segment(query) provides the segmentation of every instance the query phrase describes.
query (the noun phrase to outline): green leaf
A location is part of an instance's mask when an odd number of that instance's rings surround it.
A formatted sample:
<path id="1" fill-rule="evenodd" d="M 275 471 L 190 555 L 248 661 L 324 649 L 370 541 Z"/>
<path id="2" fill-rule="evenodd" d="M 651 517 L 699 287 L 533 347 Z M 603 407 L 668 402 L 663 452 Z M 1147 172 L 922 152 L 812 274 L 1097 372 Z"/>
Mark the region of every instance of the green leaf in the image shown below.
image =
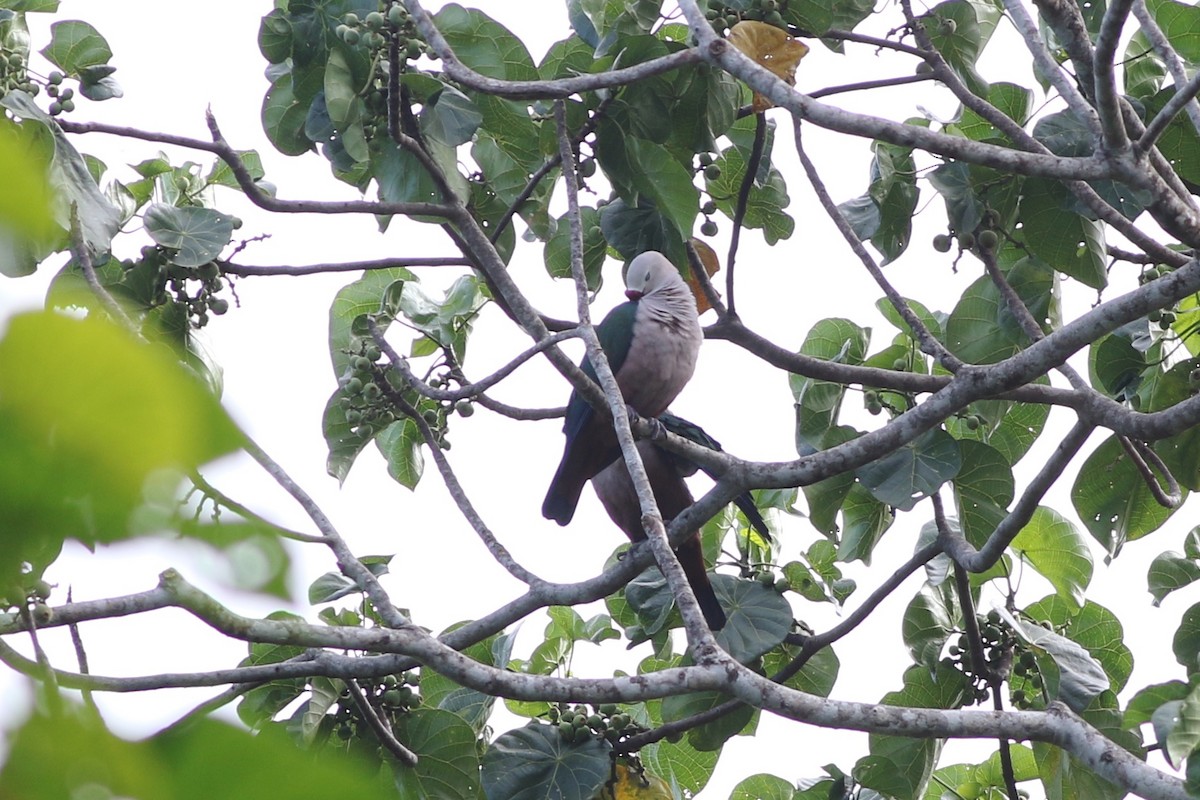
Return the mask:
<path id="1" fill-rule="evenodd" d="M 1016 618 L 1003 609 L 998 609 L 1020 639 L 1048 656 L 1061 673 L 1056 693 L 1049 684 L 1047 688 L 1053 699 L 1061 700 L 1077 712 L 1082 711 L 1101 692 L 1110 688 L 1110 679 L 1099 662 L 1082 646 L 1074 641 L 1035 624 L 1025 622 Z"/>
<path id="2" fill-rule="evenodd" d="M 934 739 L 925 740 L 875 734 L 869 735 L 870 755 L 859 760 L 853 771 L 854 777 L 865 786 L 891 796 L 910 797 L 921 795 L 931 775 L 941 748 L 941 741 Z M 905 707 L 946 709 L 959 707 L 966 687 L 960 672 L 939 663 L 934 674 L 922 666 L 913 666 L 905 671 L 903 689 L 885 694 L 881 703 Z"/>
<path id="3" fill-rule="evenodd" d="M 753 727 L 757 714 L 757 709 L 747 705 L 742 705 L 734 710 L 710 722 L 694 727 L 688 731 L 688 741 L 696 750 L 701 752 L 718 751 L 728 739 Z M 667 697 L 661 703 L 663 722 L 677 721 L 711 710 L 730 699 L 723 692 L 705 691 Z"/>
<path id="4" fill-rule="evenodd" d="M 730 800 L 793 800 L 795 788 L 790 782 L 776 776 L 767 774 L 757 774 L 744 779 L 735 786 L 730 796 Z"/>
<path id="5" fill-rule="evenodd" d="M 428 105 L 422 110 L 419 120 L 422 132 L 427 136 L 435 139 L 450 147 L 455 147 L 469 141 L 482 122 L 482 114 L 474 103 L 464 94 L 453 87 L 447 86 L 431 98 Z"/>
<path id="6" fill-rule="evenodd" d="M 392 795 L 375 780 L 371 770 L 351 759 L 315 759 L 277 731 L 265 730 L 256 734 L 208 719 L 197 720 L 185 730 L 162 734 L 145 741 L 129 742 L 114 736 L 90 712 L 72 710 L 68 715 L 52 718 L 35 716 L 18 731 L 0 778 L 9 793 L 27 800 L 57 800 L 90 792 L 119 797 L 194 798 L 215 797 L 242 800 L 274 795 L 301 797 L 332 797 L 342 793 L 364 800 L 381 800 Z M 62 748 L 92 755 L 71 769 L 61 769 Z"/>
<path id="7" fill-rule="evenodd" d="M 902 619 L 902 638 L 914 662 L 934 671 L 940 658 L 942 650 L 951 633 L 956 627 L 961 614 L 951 595 L 946 591 L 930 586 L 927 582 L 909 604 Z"/>
<path id="8" fill-rule="evenodd" d="M 67 534 L 86 543 L 124 539 L 130 535 L 130 515 L 143 504 L 148 479 L 163 471 L 192 469 L 240 447 L 242 436 L 212 395 L 164 349 L 140 343 L 99 317 L 79 320 L 48 312 L 13 316 L 0 346 L 0 477 L 7 489 L 0 496 L 0 517 L 7 521 L 0 532 L 0 573 L 13 577 L 24 559 L 44 567 L 44 555 L 55 554 Z M 177 481 L 168 475 L 157 479 L 155 492 L 173 493 Z M 70 353 L 71 368 L 46 369 Z"/>
<path id="9" fill-rule="evenodd" d="M 1029 342 L 990 278 L 983 276 L 969 286 L 952 312 L 946 325 L 946 345 L 953 353 L 969 363 L 980 364 L 994 363 L 1012 355 Z M 1021 258 L 1007 270 L 1008 281 L 1036 319 L 1052 319 L 1058 315 L 1058 305 L 1055 275 L 1049 267 L 1035 258 Z"/>
<path id="10" fill-rule="evenodd" d="M 11 92 L 0 97 L 0 104 L 25 120 L 41 123 L 50 133 L 53 140 L 52 157 L 50 164 L 50 184 L 59 202 L 56 207 L 56 223 L 65 231 L 71 228 L 70 215 L 72 206 L 76 208 L 83 241 L 94 256 L 109 252 L 113 240 L 120 228 L 120 214 L 99 189 L 84 160 L 51 116 L 40 110 L 30 97 L 23 92 Z"/>
<path id="11" fill-rule="evenodd" d="M 602 270 L 607 254 L 607 245 L 600 226 L 601 216 L 598 210 L 584 206 L 580 211 L 580 221 L 583 234 L 583 265 L 589 291 L 598 291 L 602 283 Z M 543 252 L 543 256 L 548 274 L 556 278 L 571 278 L 570 250 L 571 232 L 568 217 L 564 214 L 555 224 L 555 233 L 547 242 Z"/>
<path id="12" fill-rule="evenodd" d="M 1200 567 L 1194 559 L 1189 559 L 1174 551 L 1166 551 L 1155 557 L 1149 568 L 1147 578 L 1149 590 L 1154 599 L 1153 603 L 1155 607 L 1159 606 L 1167 594 L 1184 587 L 1200 579 Z"/>
<path id="13" fill-rule="evenodd" d="M 1187 697 L 1180 701 L 1171 701 L 1159 707 L 1152 716 L 1158 742 L 1164 743 L 1164 753 L 1168 762 L 1173 768 L 1178 769 L 1200 746 L 1200 686 L 1187 693 Z"/>
<path id="14" fill-rule="evenodd" d="M 1091 554 L 1081 534 L 1071 522 L 1049 508 L 1039 506 L 1030 520 L 1011 543 L 1011 547 L 1019 553 L 1054 586 L 1060 597 L 1078 608 L 1085 602 L 1085 591 L 1092 577 L 1093 565 Z"/>
<path id="15" fill-rule="evenodd" d="M 424 464 L 422 449 L 425 442 L 415 421 L 411 419 L 404 419 L 394 422 L 375 438 L 376 444 L 387 463 L 388 474 L 399 483 L 409 489 L 414 489 L 422 476 Z"/>
<path id="16" fill-rule="evenodd" d="M 994 30 L 997 13 L 993 7 L 982 4 L 977 5 L 966 0 L 950 0 L 934 7 L 930 12 L 925 25 L 933 45 L 943 56 L 951 68 L 974 94 L 984 97 L 988 96 L 989 85 L 978 73 L 975 68 L 979 55 Z M 985 18 L 980 19 L 981 12 Z"/>
<path id="17" fill-rule="evenodd" d="M 686 257 L 680 232 L 667 220 L 659 209 L 649 205 L 630 206 L 622 198 L 605 205 L 601 212 L 601 225 L 603 236 L 610 246 L 626 261 L 647 250 L 656 250 L 664 254 L 668 259 L 677 264 L 686 263 Z"/>
<path id="18" fill-rule="evenodd" d="M 1089 456 L 1080 469 L 1072 490 L 1072 501 L 1078 515 L 1094 538 L 1115 558 L 1126 542 L 1135 540 L 1159 528 L 1175 511 L 1158 504 L 1116 437 L 1109 437 Z"/>
<path id="19" fill-rule="evenodd" d="M 84 21 L 69 20 L 56 22 L 51 25 L 51 42 L 39 52 L 67 74 L 76 74 L 84 67 L 106 64 L 112 56 L 112 52 L 107 42 L 94 27 Z"/>
<path id="20" fill-rule="evenodd" d="M 42 128 L 35 123 L 18 124 L 5 117 L 0 119 L 0 174 L 5 175 L 4 186 L 0 193 L 0 226 L 8 232 L 18 233 L 21 238 L 36 241 L 45 241 L 56 237 L 60 232 L 53 215 L 53 195 L 48 177 L 52 156 L 49 147 L 39 147 L 34 139 Z M 6 260 L 0 260 L 0 272 L 10 277 L 20 277 L 12 273 Z"/>
<path id="21" fill-rule="evenodd" d="M 1069 195 L 1066 189 L 1059 183 L 1045 179 L 1028 178 L 1024 181 L 1021 205 L 1022 233 L 1026 244 L 1032 252 L 1054 268 L 1094 289 L 1102 289 L 1107 285 L 1106 256 L 1103 229 L 1100 224 L 1067 209 Z"/>
<path id="22" fill-rule="evenodd" d="M 963 465 L 953 481 L 954 494 L 960 526 L 965 537 L 976 547 L 982 547 L 1001 520 L 1005 517 L 1014 498 L 1015 484 L 1010 466 L 999 451 L 987 444 L 969 439 L 958 442 Z"/>
<path id="23" fill-rule="evenodd" d="M 487 800 L 536 800 L 549 797 L 589 798 L 595 795 L 608 777 L 610 766 L 608 745 L 592 736 L 581 742 L 567 743 L 555 727 L 538 723 L 531 723 L 525 726 L 500 735 L 489 747 L 482 760 L 482 778 Z"/>
<path id="24" fill-rule="evenodd" d="M 957 441 L 942 429 L 933 429 L 877 460 L 858 468 L 855 473 L 861 483 L 878 501 L 905 511 L 911 510 L 920 500 L 933 494 L 942 485 L 956 476 L 963 462 Z"/>
<path id="25" fill-rule="evenodd" d="M 790 374 L 789 382 L 797 408 L 796 448 L 799 454 L 803 456 L 827 447 L 826 436 L 836 424 L 846 389 L 843 384 L 804 377 L 796 374 Z M 870 339 L 871 330 L 860 326 L 848 319 L 833 318 L 818 321 L 809 331 L 799 352 L 804 355 L 844 364 L 860 365 L 864 360 Z"/>
<path id="26" fill-rule="evenodd" d="M 699 204 L 699 192 L 692 182 L 692 175 L 663 146 L 635 137 L 626 137 L 625 142 L 631 166 L 634 171 L 634 183 L 639 193 L 650 199 L 679 232 L 686 239 L 692 231 Z"/>
<path id="27" fill-rule="evenodd" d="M 435 797 L 450 800 L 472 800 L 483 797 L 480 779 L 480 760 L 477 752 L 476 731 L 456 714 L 437 708 L 417 708 L 397 718 L 395 730 L 398 739 L 418 757 L 417 764 L 410 768 L 397 763 L 391 768 L 400 797 Z"/>
<path id="28" fill-rule="evenodd" d="M 229 216 L 214 209 L 197 207 L 178 207 L 156 203 L 147 208 L 144 217 L 145 230 L 155 242 L 165 247 L 179 251 L 170 258 L 172 262 L 184 267 L 197 267 L 216 259 L 232 238 L 233 227 L 232 220 Z"/>
<path id="29" fill-rule="evenodd" d="M 1147 5 L 1158 24 L 1163 30 L 1172 46 L 1177 50 L 1179 55 L 1193 64 L 1200 62 L 1200 10 L 1193 6 L 1173 0 L 1148 0 Z"/>
<path id="30" fill-rule="evenodd" d="M 1200 671 L 1200 602 L 1186 609 L 1183 614 L 1179 625 L 1173 637 L 1172 649 L 1177 661 L 1187 669 L 1189 676 Z"/>
<path id="31" fill-rule="evenodd" d="M 261 120 L 264 131 L 273 146 L 284 155 L 299 156 L 313 149 L 313 142 L 304 134 L 310 106 L 298 101 L 293 92 L 291 72 L 286 72 L 275 79 L 264 98 L 261 113 Z"/>
<path id="32" fill-rule="evenodd" d="M 843 525 L 843 536 L 837 551 L 837 560 L 845 562 L 860 560 L 869 565 L 874 546 L 895 520 L 895 514 L 889 505 L 876 499 L 861 483 L 855 482 L 848 493 L 842 505 Z"/>
<path id="33" fill-rule="evenodd" d="M 727 615 L 728 621 L 725 627 L 716 633 L 717 640 L 728 653 L 742 663 L 748 663 L 782 642 L 791 628 L 793 616 L 790 605 L 778 592 L 755 581 L 743 580 L 717 573 L 710 576 L 714 591 Z"/>
<path id="34" fill-rule="evenodd" d="M 1141 690 L 1128 702 L 1123 719 L 1123 726 L 1129 730 L 1150 721 L 1155 710 L 1166 703 L 1173 701 L 1180 701 L 1189 695 L 1189 688 L 1187 683 L 1177 680 L 1148 686 Z"/>

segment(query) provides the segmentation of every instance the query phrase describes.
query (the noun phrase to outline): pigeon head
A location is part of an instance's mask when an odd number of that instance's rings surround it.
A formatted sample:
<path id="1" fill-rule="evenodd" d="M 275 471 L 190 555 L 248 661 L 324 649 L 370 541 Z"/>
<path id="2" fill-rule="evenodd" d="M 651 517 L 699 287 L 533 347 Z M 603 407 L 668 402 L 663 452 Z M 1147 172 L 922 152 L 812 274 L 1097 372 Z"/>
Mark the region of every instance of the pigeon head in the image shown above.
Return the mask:
<path id="1" fill-rule="evenodd" d="M 675 267 L 665 256 L 655 251 L 648 251 L 638 255 L 631 261 L 625 276 L 626 296 L 632 300 L 638 300 L 645 296 L 664 289 L 676 289 L 684 286 L 682 279 Z"/>

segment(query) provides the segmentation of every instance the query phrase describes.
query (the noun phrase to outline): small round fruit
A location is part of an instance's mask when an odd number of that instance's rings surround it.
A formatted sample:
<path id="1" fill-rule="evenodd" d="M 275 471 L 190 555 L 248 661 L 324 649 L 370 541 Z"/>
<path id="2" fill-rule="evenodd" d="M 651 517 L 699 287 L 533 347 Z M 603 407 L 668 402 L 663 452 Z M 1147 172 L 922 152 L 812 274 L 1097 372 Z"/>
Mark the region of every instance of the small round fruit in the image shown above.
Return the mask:
<path id="1" fill-rule="evenodd" d="M 56 86 L 61 84 L 64 78 L 63 72 L 55 71 L 51 71 L 47 78 L 48 84 Z"/>
<path id="2" fill-rule="evenodd" d="M 349 740 L 353 735 L 353 728 L 348 724 L 342 724 L 337 729 L 337 734 L 338 738 L 344 741 Z"/>
<path id="3" fill-rule="evenodd" d="M 783 594 L 791 588 L 790 583 L 787 578 L 782 576 L 774 581 L 773 587 L 776 592 L 780 594 Z"/>
<path id="4" fill-rule="evenodd" d="M 610 703 L 604 703 L 599 705 L 597 709 L 599 713 L 610 717 L 617 712 L 618 708 L 616 704 Z"/>
<path id="5" fill-rule="evenodd" d="M 53 116 L 60 115 L 63 111 L 63 106 L 58 100 L 51 102 L 48 108 L 48 113 Z"/>
<path id="6" fill-rule="evenodd" d="M 714 158 L 712 154 L 708 152 L 699 153 L 698 160 L 701 167 L 706 167 L 714 162 Z"/>
<path id="7" fill-rule="evenodd" d="M 765 570 L 760 572 L 755 576 L 757 581 L 764 586 L 774 586 L 775 578 L 772 572 L 768 570 Z"/>
<path id="8" fill-rule="evenodd" d="M 892 369 L 896 371 L 906 371 L 908 366 L 907 360 L 904 358 L 898 358 L 893 361 L 892 365 Z"/>
<path id="9" fill-rule="evenodd" d="M 364 354 L 370 363 L 376 362 L 381 358 L 381 349 L 374 345 L 370 345 L 364 350 Z"/>
<path id="10" fill-rule="evenodd" d="M 373 31 L 377 31 L 381 29 L 386 21 L 384 17 L 379 11 L 373 11 L 368 13 L 364 20 L 367 27 Z"/>
<path id="11" fill-rule="evenodd" d="M 356 395 L 361 393 L 363 389 L 363 384 L 362 380 L 356 377 L 352 377 L 346 381 L 344 388 L 346 393 L 350 395 Z"/>
<path id="12" fill-rule="evenodd" d="M 405 51 L 406 57 L 410 60 L 415 60 L 421 55 L 421 44 L 416 40 L 408 40 Z"/>
<path id="13" fill-rule="evenodd" d="M 382 393 L 381 389 L 375 382 L 369 382 L 363 388 L 363 398 L 369 402 L 373 402 L 379 399 Z"/>
<path id="14" fill-rule="evenodd" d="M 702 224 L 700 230 L 703 235 L 709 237 L 715 236 L 718 232 L 718 227 L 715 221 L 707 218 Z"/>
<path id="15" fill-rule="evenodd" d="M 993 230 L 984 230 L 979 233 L 978 240 L 980 247 L 987 251 L 991 251 L 998 245 L 999 241 L 998 235 Z"/>
<path id="16" fill-rule="evenodd" d="M 220 297 L 210 297 L 208 304 L 208 308 L 216 315 L 224 315 L 229 309 L 229 305 L 228 301 Z"/>
<path id="17" fill-rule="evenodd" d="M 971 431 L 975 431 L 979 429 L 980 425 L 978 417 L 975 415 L 969 415 L 964 419 L 964 423 L 967 429 Z"/>
<path id="18" fill-rule="evenodd" d="M 473 415 L 475 410 L 474 405 L 471 401 L 464 399 L 459 401 L 454 405 L 455 410 L 460 416 L 469 417 Z"/>
<path id="19" fill-rule="evenodd" d="M 390 24 L 394 26 L 399 26 L 403 24 L 407 18 L 407 13 L 404 7 L 398 4 L 394 4 L 388 9 L 387 18 Z"/>
<path id="20" fill-rule="evenodd" d="M 950 251 L 952 244 L 952 240 L 950 236 L 946 234 L 939 234 L 933 237 L 932 244 L 933 248 L 938 252 L 944 253 Z"/>
<path id="21" fill-rule="evenodd" d="M 595 159 L 591 158 L 586 158 L 579 162 L 578 170 L 579 175 L 584 178 L 589 178 L 595 175 L 597 168 Z"/>
<path id="22" fill-rule="evenodd" d="M 934 73 L 933 66 L 923 60 L 922 62 L 918 63 L 915 69 L 915 73 L 918 75 L 926 75 Z"/>
<path id="23" fill-rule="evenodd" d="M 722 173 L 720 166 L 714 163 L 704 167 L 704 174 L 706 179 L 713 181 L 719 179 Z"/>
<path id="24" fill-rule="evenodd" d="M 969 233 L 959 235 L 958 242 L 961 249 L 969 249 L 975 246 L 976 241 L 974 235 Z"/>
<path id="25" fill-rule="evenodd" d="M 401 705 L 401 694 L 399 690 L 393 688 L 384 692 L 383 697 L 383 702 L 389 706 L 396 707 Z"/>
<path id="26" fill-rule="evenodd" d="M 717 212 L 717 206 L 715 202 L 711 200 L 709 200 L 702 205 L 700 209 L 701 213 L 705 215 L 711 215 Z"/>
<path id="27" fill-rule="evenodd" d="M 74 111 L 76 107 L 73 99 L 66 98 L 61 100 L 61 108 L 64 113 L 69 113 Z"/>
<path id="28" fill-rule="evenodd" d="M 353 46 L 358 44 L 361 40 L 361 36 L 359 32 L 352 28 L 347 29 L 342 38 L 347 45 Z"/>

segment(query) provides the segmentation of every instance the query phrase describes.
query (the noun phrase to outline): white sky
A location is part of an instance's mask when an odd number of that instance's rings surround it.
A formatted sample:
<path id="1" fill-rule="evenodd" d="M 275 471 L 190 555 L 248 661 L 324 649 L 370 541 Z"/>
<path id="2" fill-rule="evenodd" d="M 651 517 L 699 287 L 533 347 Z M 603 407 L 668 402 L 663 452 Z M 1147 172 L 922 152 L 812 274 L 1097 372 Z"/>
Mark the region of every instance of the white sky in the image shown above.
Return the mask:
<path id="1" fill-rule="evenodd" d="M 373 447 L 364 452 L 342 489 L 326 473 L 320 414 L 334 385 L 326 344 L 328 307 L 336 291 L 356 276 L 246 278 L 236 284 L 241 306 L 211 323 L 205 334 L 226 375 L 226 405 L 244 429 L 314 495 L 358 554 L 397 553 L 384 584 L 418 622 L 435 630 L 487 613 L 521 588 L 493 562 L 451 503 L 431 463 L 415 494 L 390 481 Z M 258 150 L 281 198 L 351 199 L 358 194 L 332 178 L 322 157 L 287 158 L 271 149 L 258 121 L 266 66 L 255 44 L 259 18 L 271 4 L 221 1 L 198 13 L 194 6 L 145 0 L 100 4 L 64 0 L 59 18 L 86 18 L 109 40 L 126 98 L 99 104 L 81 101 L 75 117 L 205 138 L 204 109 L 211 106 L 231 145 Z M 480 513 L 518 560 L 545 577 L 565 581 L 593 576 L 623 538 L 588 492 L 573 525 L 564 530 L 540 517 L 540 502 L 562 448 L 559 422 L 518 423 L 481 411 L 468 420 L 452 419 L 450 459 Z M 790 121 L 775 111 L 780 126 L 774 153 L 788 181 L 797 233 L 775 248 L 766 248 L 757 232 L 745 232 L 738 262 L 738 310 L 751 327 L 787 348 L 798 347 L 809 327 L 822 317 L 843 316 L 874 327 L 873 351 L 895 335 L 872 308 L 880 294 L 817 205 L 790 148 Z M 672 409 L 702 424 L 734 454 L 760 460 L 794 459 L 792 398 L 784 375 L 726 343 L 710 341 L 703 348 L 697 374 Z M 371 218 L 263 214 L 228 191 L 217 198 L 219 207 L 245 219 L 240 236 L 271 235 L 242 252 L 239 262 L 270 265 L 417 255 L 453 255 L 453 247 L 435 227 L 397 223 L 381 236 Z M 1131 687 L 1180 676 L 1170 653 L 1170 636 L 1195 592 L 1179 591 L 1154 611 L 1145 587 L 1146 564 L 1158 551 L 1180 547 L 1188 525 L 1183 511 L 1159 535 L 1128 545 L 1113 569 L 1103 565 L 1098 547 L 1091 597 L 1119 612 L 1136 660 Z M 165 611 L 143 619 L 96 622 L 81 629 L 95 674 L 122 675 L 227 667 L 243 656 L 245 646 L 221 640 L 181 612 Z M 705 797 L 723 797 L 744 776 L 766 770 L 792 781 L 818 776 L 827 762 L 849 769 L 866 750 L 865 735 L 830 732 L 764 717 L 758 737 L 732 740 Z M 86 553 L 73 546 L 47 576 L 81 600 L 145 590 L 168 565 L 202 586 L 219 592 L 219 566 L 195 547 L 156 541 Z M 907 658 L 899 637 L 899 616 L 921 582 L 917 577 L 879 608 L 870 624 L 834 647 L 843 662 L 835 697 L 869 701 L 898 686 Z M 982 269 L 968 257 L 957 275 L 925 243 L 944 226 L 940 202 L 925 185 L 913 248 L 886 272 L 904 294 L 945 312 Z M 915 63 L 855 45 L 844 58 L 816 43 L 797 74 L 802 90 L 910 72 Z M 304 514 L 247 458 L 234 458 L 206 471 L 215 485 L 284 525 L 311 531 Z M 127 735 L 147 735 L 215 692 L 179 691 L 98 697 L 113 728 Z M 870 143 L 844 140 L 808 126 L 805 139 L 836 200 L 850 199 L 866 189 Z M 476 4 L 520 35 L 538 60 L 550 43 L 568 35 L 563 2 L 480 0 Z M 904 119 L 926 108 L 939 117 L 952 116 L 955 105 L 944 92 L 925 87 L 833 97 L 840 106 Z M 856 564 L 842 568 L 860 583 L 852 607 L 912 552 L 916 531 L 930 513 L 923 506 L 897 523 L 876 550 L 873 571 Z M 468 375 L 482 376 L 529 344 L 493 307 L 481 315 L 466 364 Z M 574 287 L 546 280 L 539 246 L 523 245 L 510 270 L 542 311 L 565 318 L 574 314 Z M 492 393 L 501 401 L 530 406 L 561 405 L 570 389 L 540 360 L 526 366 Z M 75 138 L 76 147 L 104 159 L 119 179 L 133 179 L 125 166 L 155 155 L 154 145 L 95 134 Z M 34 277 L 0 281 L 0 323 L 20 310 L 39 306 L 48 281 L 63 259 L 56 258 Z M 1028 58 L 1010 36 L 980 65 L 983 76 L 1034 85 L 1030 76 L 1010 73 Z M 295 552 L 295 595 L 302 600 L 309 581 L 335 566 L 327 552 L 313 546 Z M 804 519 L 785 523 L 781 564 L 819 537 Z M 598 661 L 593 647 L 581 644 L 574 663 L 576 675 L 608 675 L 613 653 Z M 229 604 L 241 614 L 266 614 L 280 604 L 225 591 Z M 796 615 L 821 631 L 837 621 L 830 609 L 798 601 Z M 1094 293 L 1074 285 L 1065 292 L 1065 315 L 1076 315 L 1094 301 Z M 595 306 L 601 313 L 618 301 L 616 262 L 609 261 L 608 285 Z M 149 240 L 136 229 L 116 241 L 118 255 L 132 255 Z M 544 620 L 535 615 L 518 643 L 519 656 L 539 641 Z M 49 649 L 57 666 L 73 669 L 74 657 L 64 636 Z M 1074 519 L 1065 480 L 1046 503 Z M 457 270 L 425 270 L 421 279 L 434 288 L 447 285 Z M 0 671 L 0 697 L 19 697 L 19 679 Z M 48 15 L 31 15 L 36 48 L 44 45 Z M 164 148 L 174 160 L 212 161 L 204 154 Z M 1036 464 L 1057 442 L 1048 437 L 1023 464 Z M 729 222 L 723 218 L 715 247 L 725 260 Z M 857 410 L 848 421 L 868 428 L 880 422 Z M 1062 426 L 1068 417 L 1055 411 L 1050 422 Z M 894 18 L 873 21 L 880 34 Z M 495 720 L 498 731 L 521 723 Z M 637 661 L 616 653 L 627 669 Z"/>

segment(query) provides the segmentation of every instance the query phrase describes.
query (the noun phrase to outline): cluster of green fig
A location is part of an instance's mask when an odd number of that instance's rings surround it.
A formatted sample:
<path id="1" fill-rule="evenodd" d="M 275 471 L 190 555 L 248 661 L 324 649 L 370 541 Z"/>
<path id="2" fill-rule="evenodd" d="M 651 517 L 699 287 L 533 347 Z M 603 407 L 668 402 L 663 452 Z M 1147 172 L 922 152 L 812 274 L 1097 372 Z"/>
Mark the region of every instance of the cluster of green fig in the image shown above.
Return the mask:
<path id="1" fill-rule="evenodd" d="M 1001 617 L 998 611 L 992 609 L 986 616 L 979 619 L 980 627 L 979 631 L 984 659 L 984 664 L 975 664 L 967 633 L 961 633 L 954 644 L 949 645 L 946 656 L 941 659 L 943 664 L 961 671 L 971 681 L 972 691 L 965 698 L 964 705 L 986 702 L 990 695 L 988 685 L 998 676 L 1006 676 L 1010 669 L 1014 652 L 1021 644 L 1012 629 Z"/>
<path id="2" fill-rule="evenodd" d="M 377 364 L 382 355 L 380 348 L 371 341 L 359 339 L 353 351 L 349 353 L 349 369 L 340 382 L 342 393 L 338 403 L 344 412 L 346 420 L 353 431 L 362 438 L 367 439 L 384 429 L 396 419 L 390 404 L 386 402 L 380 382 L 384 380 L 381 366 Z"/>
<path id="3" fill-rule="evenodd" d="M 1000 245 L 1001 239 L 999 231 L 1001 221 L 999 213 L 995 210 L 988 208 L 984 214 L 982 220 L 973 232 L 959 232 L 956 240 L 953 235 L 954 231 L 935 235 L 932 240 L 932 246 L 937 252 L 944 253 L 949 252 L 956 243 L 960 251 L 974 251 L 978 253 L 994 253 Z"/>
<path id="4" fill-rule="evenodd" d="M 349 46 L 361 46 L 373 51 L 381 50 L 393 35 L 402 56 L 410 60 L 416 60 L 426 49 L 426 45 L 420 38 L 406 9 L 398 3 L 383 3 L 382 10 L 372 11 L 361 18 L 354 12 L 346 13 L 335 30 L 336 35 Z"/>
<path id="5" fill-rule="evenodd" d="M 391 722 L 401 715 L 421 705 L 422 699 L 418 691 L 419 677 L 415 672 L 405 672 L 394 675 L 385 675 L 378 684 L 362 687 L 365 698 L 378 715 Z M 335 727 L 333 732 L 340 741 L 347 741 L 371 731 L 349 689 L 344 688 L 339 696 L 336 711 L 333 716 Z"/>
<path id="6" fill-rule="evenodd" d="M 1039 691 L 1043 689 L 1043 680 L 1035 656 L 1031 651 L 1025 650 L 1019 654 L 1013 666 L 1013 672 L 1016 677 L 1022 678 L 1029 683 L 1032 688 Z M 1024 689 L 1014 689 L 1011 695 L 1012 702 L 1018 709 L 1030 709 L 1033 705 L 1033 698 L 1029 697 Z"/>
<path id="7" fill-rule="evenodd" d="M 782 13 L 787 10 L 788 0 L 752 0 L 747 9 L 734 9 L 716 0 L 711 0 L 705 14 L 706 18 L 719 35 L 744 20 L 758 21 L 780 28 L 787 27 Z"/>
<path id="8" fill-rule="evenodd" d="M 791 587 L 789 580 L 784 576 L 778 575 L 768 566 L 764 565 L 756 569 L 745 570 L 745 576 L 756 581 L 765 587 L 774 589 L 777 593 L 782 594 L 789 590 Z"/>
<path id="9" fill-rule="evenodd" d="M 124 260 L 121 267 L 128 272 L 138 268 L 155 271 L 163 288 L 153 300 L 156 306 L 173 300 L 177 307 L 185 312 L 191 326 L 197 328 L 205 326 L 210 318 L 210 314 L 220 316 L 229 311 L 229 301 L 217 294 L 224 288 L 220 267 L 214 262 L 208 262 L 197 267 L 182 266 L 170 260 L 173 252 L 160 246 L 149 245 L 142 248 L 140 261 Z"/>
<path id="10" fill-rule="evenodd" d="M 1147 315 L 1150 323 L 1155 324 L 1163 331 L 1168 331 L 1177 319 L 1177 304 L 1167 309 L 1157 309 L 1152 311 Z M 1139 284 L 1144 284 L 1170 273 L 1172 269 L 1165 265 L 1157 265 L 1145 270 L 1139 277 Z"/>
<path id="11" fill-rule="evenodd" d="M 52 592 L 53 586 L 42 578 L 35 579 L 27 575 L 25 579 L 6 588 L 0 596 L 0 609 L 13 609 L 29 607 L 34 614 L 36 619 L 50 612 L 46 603 Z"/>
<path id="12" fill-rule="evenodd" d="M 40 91 L 40 86 L 28 74 L 25 56 L 20 52 L 0 46 L 0 96 L 11 91 L 23 91 L 35 97 Z"/>
<path id="13" fill-rule="evenodd" d="M 608 703 L 589 705 L 578 704 L 574 705 L 563 702 L 552 706 L 546 714 L 549 722 L 556 725 L 561 736 L 568 743 L 580 743 L 589 738 L 602 738 L 613 744 L 646 729 L 634 722 L 629 714 L 622 712 L 616 704 Z"/>

